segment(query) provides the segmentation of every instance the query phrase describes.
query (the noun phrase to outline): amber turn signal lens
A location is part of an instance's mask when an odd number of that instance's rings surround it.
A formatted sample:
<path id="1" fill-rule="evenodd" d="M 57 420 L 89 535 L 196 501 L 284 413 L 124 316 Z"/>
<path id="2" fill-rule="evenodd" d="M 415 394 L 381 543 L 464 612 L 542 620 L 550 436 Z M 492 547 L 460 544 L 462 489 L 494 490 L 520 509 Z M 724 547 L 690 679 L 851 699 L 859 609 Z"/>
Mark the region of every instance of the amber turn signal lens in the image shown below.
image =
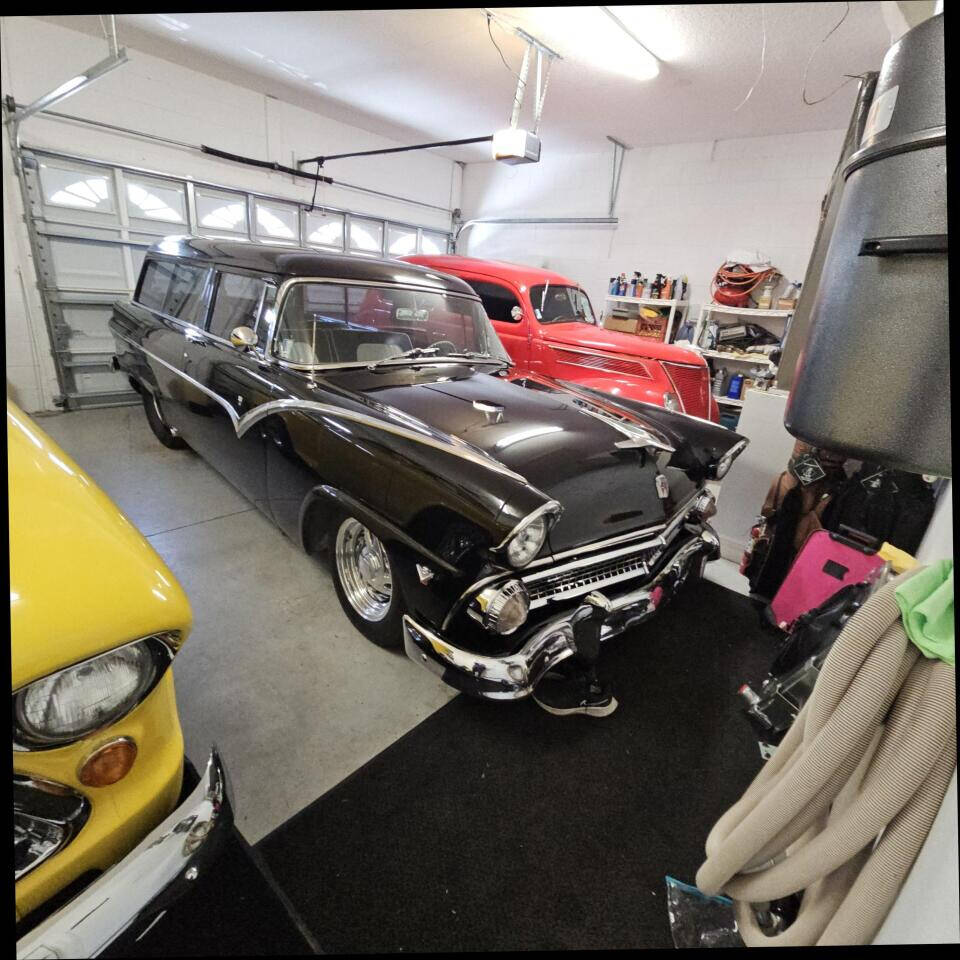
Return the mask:
<path id="1" fill-rule="evenodd" d="M 137 748 L 132 739 L 121 738 L 110 742 L 94 751 L 84 762 L 79 772 L 79 781 L 86 786 L 95 787 L 111 785 L 122 779 L 132 767 L 137 755 Z"/>

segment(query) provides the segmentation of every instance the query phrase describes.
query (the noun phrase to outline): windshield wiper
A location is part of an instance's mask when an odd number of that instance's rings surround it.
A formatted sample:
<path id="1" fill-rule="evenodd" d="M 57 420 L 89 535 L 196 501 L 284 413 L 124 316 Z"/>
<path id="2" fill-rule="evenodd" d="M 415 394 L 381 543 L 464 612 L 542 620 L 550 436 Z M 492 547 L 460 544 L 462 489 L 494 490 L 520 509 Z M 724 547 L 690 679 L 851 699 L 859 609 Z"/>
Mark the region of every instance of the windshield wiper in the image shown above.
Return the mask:
<path id="1" fill-rule="evenodd" d="M 423 348 L 417 347 L 412 348 L 406 351 L 379 359 L 368 364 L 366 368 L 373 370 L 384 364 L 403 359 L 414 359 L 427 356 L 433 356 L 439 353 L 439 348 L 431 346 Z"/>
<path id="2" fill-rule="evenodd" d="M 472 351 L 454 351 L 441 353 L 438 347 L 431 346 L 423 348 L 415 347 L 401 353 L 380 359 L 367 364 L 367 370 L 376 370 L 384 366 L 394 365 L 398 361 L 408 361 L 424 358 L 445 360 L 449 359 L 466 359 L 477 362 L 493 363 L 504 366 L 509 366 L 511 362 L 485 353 L 480 353 Z"/>
<path id="3" fill-rule="evenodd" d="M 488 353 L 481 353 L 473 351 L 456 351 L 444 354 L 444 357 L 463 358 L 495 363 L 509 366 L 512 362 L 505 359 L 496 357 Z"/>

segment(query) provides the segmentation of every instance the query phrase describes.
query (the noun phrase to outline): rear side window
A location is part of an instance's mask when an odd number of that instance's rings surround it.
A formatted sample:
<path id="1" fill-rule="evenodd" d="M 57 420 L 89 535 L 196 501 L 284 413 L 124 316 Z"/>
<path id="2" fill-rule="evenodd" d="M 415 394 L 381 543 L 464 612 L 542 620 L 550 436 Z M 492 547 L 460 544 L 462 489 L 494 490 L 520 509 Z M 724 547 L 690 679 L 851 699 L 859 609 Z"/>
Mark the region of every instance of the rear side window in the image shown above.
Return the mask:
<path id="1" fill-rule="evenodd" d="M 469 284 L 481 299 L 486 312 L 490 319 L 497 322 L 516 323 L 520 322 L 511 315 L 512 307 L 520 307 L 520 303 L 516 297 L 508 288 L 496 283 L 467 280 Z"/>
<path id="2" fill-rule="evenodd" d="M 206 282 L 209 271 L 197 266 L 169 261 L 151 261 L 146 261 L 137 296 L 137 302 L 148 308 L 193 325 L 202 326 L 206 300 L 205 295 Z"/>
<path id="3" fill-rule="evenodd" d="M 237 327 L 246 326 L 256 331 L 262 346 L 266 331 L 256 329 L 267 284 L 260 278 L 225 272 L 220 272 L 217 291 L 208 329 L 212 335 L 228 340 L 232 331 Z"/>

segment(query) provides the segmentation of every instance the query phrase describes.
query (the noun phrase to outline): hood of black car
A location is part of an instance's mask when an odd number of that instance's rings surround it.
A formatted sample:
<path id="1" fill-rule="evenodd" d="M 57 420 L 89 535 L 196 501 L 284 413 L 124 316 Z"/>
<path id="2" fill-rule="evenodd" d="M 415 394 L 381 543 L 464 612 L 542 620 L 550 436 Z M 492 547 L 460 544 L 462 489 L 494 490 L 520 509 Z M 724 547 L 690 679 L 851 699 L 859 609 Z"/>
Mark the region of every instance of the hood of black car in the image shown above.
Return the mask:
<path id="1" fill-rule="evenodd" d="M 368 385 L 363 392 L 375 402 L 385 403 L 485 451 L 563 506 L 563 514 L 551 533 L 551 549 L 559 550 L 662 522 L 673 503 L 658 496 L 655 479 L 657 469 L 652 453 L 639 449 L 618 449 L 617 443 L 626 439 L 623 430 L 585 411 L 570 396 L 525 388 L 495 376 L 480 374 L 459 379 Z M 679 496 L 687 496 L 693 487 L 681 472 L 668 470 Z"/>

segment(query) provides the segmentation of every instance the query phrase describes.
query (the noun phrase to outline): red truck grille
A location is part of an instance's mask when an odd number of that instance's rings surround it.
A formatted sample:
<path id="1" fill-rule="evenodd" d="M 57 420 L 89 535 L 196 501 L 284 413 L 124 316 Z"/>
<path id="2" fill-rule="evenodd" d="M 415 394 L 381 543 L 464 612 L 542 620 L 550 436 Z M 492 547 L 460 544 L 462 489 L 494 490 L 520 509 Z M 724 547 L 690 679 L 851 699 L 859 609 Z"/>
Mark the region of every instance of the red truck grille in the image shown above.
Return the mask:
<path id="1" fill-rule="evenodd" d="M 642 360 L 627 359 L 611 356 L 598 355 L 559 348 L 557 352 L 559 362 L 567 364 L 612 372 L 622 373 L 649 379 L 653 378 L 646 364 Z"/>
<path id="2" fill-rule="evenodd" d="M 684 412 L 706 419 L 710 416 L 709 400 L 710 390 L 709 374 L 707 368 L 666 362 L 662 362 L 662 366 L 675 387 L 682 404 Z"/>

